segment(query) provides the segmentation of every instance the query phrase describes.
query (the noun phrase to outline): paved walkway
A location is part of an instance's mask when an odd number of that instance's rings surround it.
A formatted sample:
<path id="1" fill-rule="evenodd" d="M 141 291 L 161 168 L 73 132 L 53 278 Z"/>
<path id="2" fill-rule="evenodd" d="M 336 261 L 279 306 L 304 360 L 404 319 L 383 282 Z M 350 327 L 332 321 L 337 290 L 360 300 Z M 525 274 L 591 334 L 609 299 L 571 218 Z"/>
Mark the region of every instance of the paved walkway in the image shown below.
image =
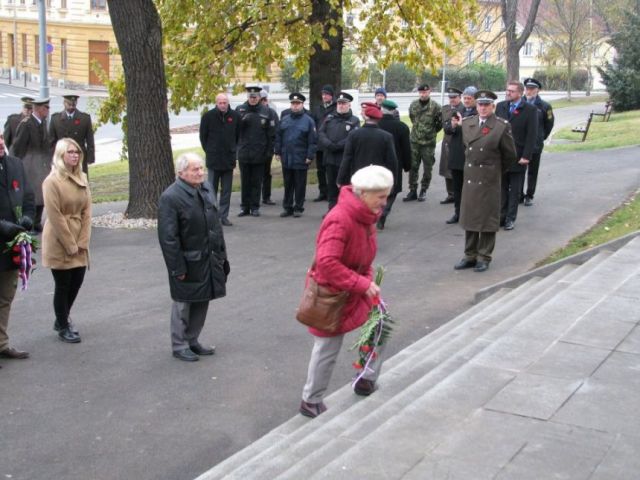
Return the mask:
<path id="1" fill-rule="evenodd" d="M 326 206 L 309 202 L 302 219 L 279 219 L 279 207 L 264 208 L 262 218 L 233 218 L 234 226 L 225 230 L 232 268 L 227 297 L 212 303 L 202 341 L 218 345 L 217 355 L 190 366 L 171 358 L 168 325 L 170 303 L 166 275 L 154 231 L 117 231 L 94 228 L 91 250 L 92 264 L 72 315 L 82 334 L 83 342 L 74 346 L 58 342 L 52 329 L 52 278 L 46 270 L 37 270 L 28 291 L 17 294 L 10 327 L 12 343 L 33 353 L 30 361 L 2 361 L 0 400 L 0 476 L 15 479 L 191 479 L 289 419 L 297 411 L 312 339 L 292 317 L 313 252 L 314 236 Z M 453 271 L 452 266 L 462 256 L 463 232 L 458 226 L 444 225 L 453 210 L 437 202 L 444 197 L 442 178 L 436 177 L 426 203 L 397 203 L 380 238 L 378 261 L 388 267 L 383 291 L 398 322 L 388 351 L 391 356 L 469 308 L 476 290 L 527 270 L 620 203 L 640 185 L 637 147 L 600 152 L 544 155 L 535 207 L 521 209 L 514 231 L 499 233 L 494 261 L 486 274 Z M 332 392 L 346 384 L 352 374 L 348 339 L 331 383 Z M 238 194 L 232 195 L 233 211 L 237 212 Z M 276 201 L 281 201 L 281 190 L 274 192 Z"/>

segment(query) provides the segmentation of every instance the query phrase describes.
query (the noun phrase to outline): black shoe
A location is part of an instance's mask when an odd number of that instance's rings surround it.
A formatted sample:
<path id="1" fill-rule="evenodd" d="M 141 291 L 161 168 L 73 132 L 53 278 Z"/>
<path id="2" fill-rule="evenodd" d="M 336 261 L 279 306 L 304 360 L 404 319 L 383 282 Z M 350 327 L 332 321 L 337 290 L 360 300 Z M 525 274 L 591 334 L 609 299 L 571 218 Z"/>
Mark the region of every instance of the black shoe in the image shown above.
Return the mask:
<path id="1" fill-rule="evenodd" d="M 475 260 L 469 260 L 465 258 L 464 258 L 454 266 L 454 269 L 457 270 L 467 269 L 475 267 L 477 265 L 477 261 Z"/>
<path id="2" fill-rule="evenodd" d="M 415 190 L 410 190 L 409 192 L 403 199 L 404 202 L 413 201 L 417 200 L 418 198 L 417 194 Z"/>
<path id="3" fill-rule="evenodd" d="M 313 198 L 313 202 L 319 202 L 328 200 L 326 195 L 321 193 L 319 196 L 314 199 Z"/>
<path id="4" fill-rule="evenodd" d="M 526 206 L 528 207 L 533 205 L 533 199 L 529 197 L 525 197 L 524 202 L 524 206 Z"/>
<path id="5" fill-rule="evenodd" d="M 454 203 L 454 197 L 450 195 L 448 195 L 444 200 L 440 201 L 440 204 L 449 204 Z"/>
<path id="6" fill-rule="evenodd" d="M 328 409 L 323 402 L 315 403 L 308 403 L 303 400 L 300 406 L 299 411 L 302 415 L 310 418 L 314 418 L 323 413 Z"/>
<path id="7" fill-rule="evenodd" d="M 378 230 L 384 230 L 385 226 L 386 218 L 385 216 L 381 216 L 376 225 Z"/>
<path id="8" fill-rule="evenodd" d="M 374 381 L 362 378 L 357 381 L 354 387 L 354 391 L 357 395 L 364 396 L 368 396 L 372 394 L 376 390 L 376 386 Z"/>
<path id="9" fill-rule="evenodd" d="M 221 224 L 224 226 L 231 226 L 233 225 L 232 222 L 229 221 L 228 218 L 224 218 L 222 219 L 221 220 Z"/>
<path id="10" fill-rule="evenodd" d="M 419 202 L 423 202 L 426 201 L 426 194 L 427 190 L 425 189 L 421 189 L 417 199 Z"/>
<path id="11" fill-rule="evenodd" d="M 475 272 L 483 272 L 489 269 L 489 262 L 483 261 L 478 261 L 474 269 Z"/>
<path id="12" fill-rule="evenodd" d="M 297 210 L 295 211 L 294 211 L 292 215 L 293 215 L 294 218 L 298 218 L 302 216 L 302 212 Z"/>
<path id="13" fill-rule="evenodd" d="M 268 199 L 265 199 L 261 202 L 265 205 L 276 205 L 276 202 L 272 201 L 269 197 Z"/>
<path id="14" fill-rule="evenodd" d="M 280 217 L 285 218 L 283 217 L 288 217 L 293 215 L 293 211 L 287 210 L 283 210 L 285 211 L 281 212 Z"/>
<path id="15" fill-rule="evenodd" d="M 190 362 L 194 362 L 199 360 L 199 358 L 190 348 L 186 348 L 186 349 L 175 351 L 173 351 L 173 356 L 178 359 L 183 361 Z"/>
<path id="16" fill-rule="evenodd" d="M 73 322 L 69 318 L 67 328 L 73 333 L 78 334 L 78 331 L 76 327 Z M 54 327 L 53 327 L 56 332 L 59 332 L 64 329 L 60 326 L 60 325 L 56 319 L 54 322 Z"/>
<path id="17" fill-rule="evenodd" d="M 513 230 L 515 226 L 514 222 L 509 220 L 507 220 L 506 222 L 505 220 L 504 229 L 506 231 Z"/>
<path id="18" fill-rule="evenodd" d="M 197 344 L 191 345 L 190 345 L 189 349 L 194 353 L 197 355 L 213 355 L 215 352 L 215 345 L 210 348 L 205 347 L 198 343 Z"/>
<path id="19" fill-rule="evenodd" d="M 247 210 L 242 210 L 238 213 L 238 217 L 242 217 L 247 216 L 251 213 Z"/>
<path id="20" fill-rule="evenodd" d="M 256 217 L 260 217 L 260 211 L 257 209 L 255 209 L 250 212 L 250 214 L 251 216 Z"/>
<path id="21" fill-rule="evenodd" d="M 459 222 L 459 216 L 458 214 L 454 214 L 452 217 L 447 220 L 446 219 L 446 224 L 455 224 Z"/>
<path id="22" fill-rule="evenodd" d="M 58 336 L 60 340 L 66 343 L 79 343 L 82 341 L 81 340 L 80 336 L 76 333 L 72 332 L 69 328 L 66 328 L 59 331 Z"/>

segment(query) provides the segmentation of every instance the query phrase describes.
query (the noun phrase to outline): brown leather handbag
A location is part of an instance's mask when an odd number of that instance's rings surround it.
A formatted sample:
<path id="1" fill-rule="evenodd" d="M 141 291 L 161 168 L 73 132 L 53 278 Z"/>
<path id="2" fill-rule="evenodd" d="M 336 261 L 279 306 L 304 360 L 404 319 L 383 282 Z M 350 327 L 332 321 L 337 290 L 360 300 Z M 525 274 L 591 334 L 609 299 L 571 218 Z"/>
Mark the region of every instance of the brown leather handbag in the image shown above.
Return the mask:
<path id="1" fill-rule="evenodd" d="M 333 333 L 339 328 L 343 310 L 349 295 L 346 291 L 335 293 L 331 292 L 328 288 L 318 285 L 310 274 L 304 291 L 296 313 L 296 319 L 303 324 L 329 333 Z"/>

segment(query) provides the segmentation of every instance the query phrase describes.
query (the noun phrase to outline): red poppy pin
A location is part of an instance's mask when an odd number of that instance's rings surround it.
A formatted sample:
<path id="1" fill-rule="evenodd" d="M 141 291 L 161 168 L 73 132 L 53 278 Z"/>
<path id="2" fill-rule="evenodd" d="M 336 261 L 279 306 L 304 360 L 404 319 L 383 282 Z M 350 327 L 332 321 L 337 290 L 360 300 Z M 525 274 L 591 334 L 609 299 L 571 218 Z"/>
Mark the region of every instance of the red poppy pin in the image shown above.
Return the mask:
<path id="1" fill-rule="evenodd" d="M 518 115 L 519 113 L 519 109 L 516 108 L 513 112 L 514 115 Z"/>
<path id="2" fill-rule="evenodd" d="M 233 118 L 232 117 L 228 117 L 227 120 L 228 123 L 232 123 L 233 122 Z"/>
<path id="3" fill-rule="evenodd" d="M 75 125 L 80 125 L 80 121 L 79 119 L 75 119 L 74 122 Z"/>
<path id="4" fill-rule="evenodd" d="M 13 180 L 12 183 L 12 187 L 15 192 L 19 191 L 19 182 L 17 180 Z"/>
<path id="5" fill-rule="evenodd" d="M 487 127 L 483 127 L 481 131 L 483 135 L 487 135 L 490 131 L 491 130 Z"/>

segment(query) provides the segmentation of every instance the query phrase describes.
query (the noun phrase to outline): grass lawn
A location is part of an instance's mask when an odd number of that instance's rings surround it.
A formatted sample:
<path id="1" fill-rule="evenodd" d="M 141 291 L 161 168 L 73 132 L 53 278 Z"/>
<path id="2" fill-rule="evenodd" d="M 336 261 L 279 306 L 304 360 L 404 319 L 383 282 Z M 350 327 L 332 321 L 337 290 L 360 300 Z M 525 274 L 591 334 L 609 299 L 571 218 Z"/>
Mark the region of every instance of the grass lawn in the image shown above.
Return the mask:
<path id="1" fill-rule="evenodd" d="M 640 130 L 640 110 L 619 113 L 613 112 L 608 122 L 603 122 L 601 117 L 595 117 L 591 124 L 587 138 L 585 142 L 581 142 L 582 133 L 571 132 L 571 127 L 561 129 L 553 135 L 553 141 L 563 140 L 569 143 L 553 143 L 545 148 L 545 151 L 552 152 L 562 152 L 596 150 L 640 144 L 640 139 L 637 134 Z"/>
<path id="2" fill-rule="evenodd" d="M 640 230 L 640 190 L 634 194 L 634 195 L 615 210 L 601 218 L 598 223 L 586 232 L 571 240 L 567 246 L 555 252 L 535 266 L 541 266 L 561 259 L 579 252 L 607 242 L 623 236 L 634 231 Z"/>
<path id="3" fill-rule="evenodd" d="M 601 102 L 604 110 L 604 105 L 607 101 L 609 97 L 605 92 L 600 94 L 596 94 L 586 97 L 579 97 L 570 99 L 564 98 L 556 99 L 549 102 L 552 105 L 553 109 L 557 109 Z"/>

